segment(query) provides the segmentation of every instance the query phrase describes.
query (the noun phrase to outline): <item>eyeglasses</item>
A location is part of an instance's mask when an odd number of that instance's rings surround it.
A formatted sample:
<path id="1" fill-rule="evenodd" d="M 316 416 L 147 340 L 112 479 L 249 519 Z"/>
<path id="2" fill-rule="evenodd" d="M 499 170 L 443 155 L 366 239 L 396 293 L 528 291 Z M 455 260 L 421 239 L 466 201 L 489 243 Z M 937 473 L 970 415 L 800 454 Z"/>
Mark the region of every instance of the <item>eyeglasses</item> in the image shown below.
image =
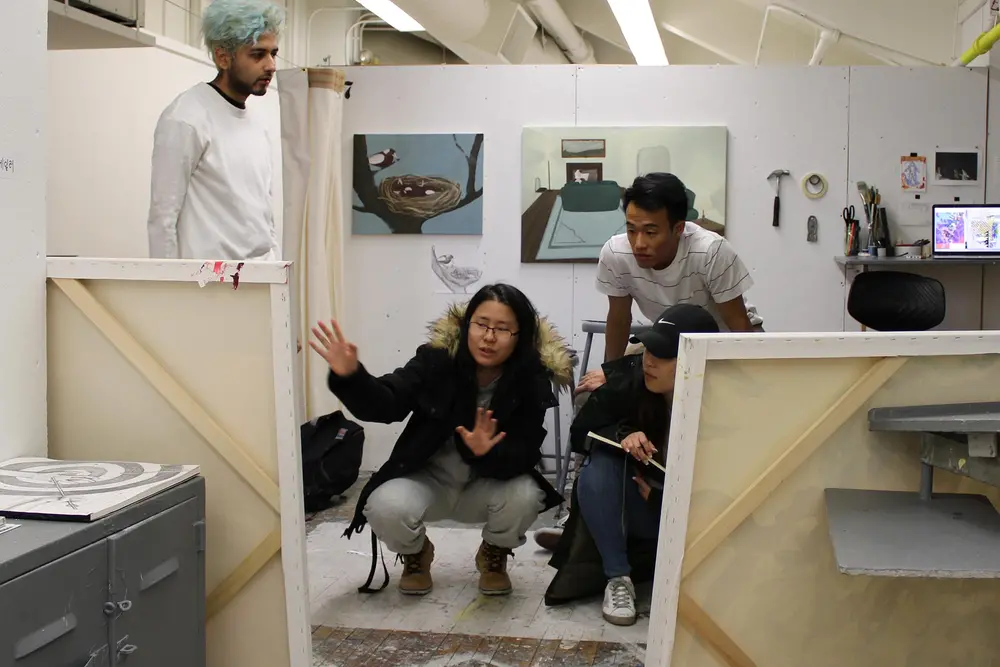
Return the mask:
<path id="1" fill-rule="evenodd" d="M 509 340 L 518 333 L 503 327 L 492 327 L 480 322 L 471 322 L 472 330 L 485 337 L 488 332 L 492 332 L 497 341 L 505 341 Z"/>

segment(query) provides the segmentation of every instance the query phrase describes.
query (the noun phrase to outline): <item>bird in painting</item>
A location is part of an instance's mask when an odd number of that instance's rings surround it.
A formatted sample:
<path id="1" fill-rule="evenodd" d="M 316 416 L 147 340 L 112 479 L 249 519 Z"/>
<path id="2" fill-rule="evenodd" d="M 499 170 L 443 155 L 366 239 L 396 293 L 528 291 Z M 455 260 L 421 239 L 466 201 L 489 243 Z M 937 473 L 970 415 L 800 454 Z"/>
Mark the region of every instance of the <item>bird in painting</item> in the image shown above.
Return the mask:
<path id="1" fill-rule="evenodd" d="M 373 154 L 368 157 L 369 165 L 377 171 L 384 169 L 398 162 L 400 158 L 395 150 L 390 148 Z"/>
<path id="2" fill-rule="evenodd" d="M 468 286 L 480 280 L 482 273 L 480 269 L 472 267 L 461 267 L 453 264 L 454 256 L 449 254 L 438 255 L 434 246 L 432 246 L 432 269 L 435 275 L 454 293 L 465 293 Z"/>

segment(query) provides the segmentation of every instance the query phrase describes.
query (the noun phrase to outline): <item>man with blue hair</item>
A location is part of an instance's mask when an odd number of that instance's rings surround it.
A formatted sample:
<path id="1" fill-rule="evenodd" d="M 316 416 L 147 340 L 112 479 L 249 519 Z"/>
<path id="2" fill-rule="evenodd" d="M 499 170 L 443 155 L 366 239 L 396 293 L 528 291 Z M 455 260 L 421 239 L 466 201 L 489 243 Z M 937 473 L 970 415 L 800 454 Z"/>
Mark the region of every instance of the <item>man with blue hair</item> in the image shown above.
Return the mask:
<path id="1" fill-rule="evenodd" d="M 217 259 L 229 260 L 280 259 L 280 254 L 273 216 L 271 192 L 273 170 L 271 144 L 265 127 L 246 110 L 247 97 L 264 95 L 276 71 L 277 41 L 285 19 L 285 9 L 266 0 L 215 0 L 204 10 L 202 25 L 205 43 L 218 70 L 213 81 L 199 84 L 180 94 L 162 113 L 155 130 L 152 160 L 151 199 L 148 219 L 149 253 L 154 258 Z"/>

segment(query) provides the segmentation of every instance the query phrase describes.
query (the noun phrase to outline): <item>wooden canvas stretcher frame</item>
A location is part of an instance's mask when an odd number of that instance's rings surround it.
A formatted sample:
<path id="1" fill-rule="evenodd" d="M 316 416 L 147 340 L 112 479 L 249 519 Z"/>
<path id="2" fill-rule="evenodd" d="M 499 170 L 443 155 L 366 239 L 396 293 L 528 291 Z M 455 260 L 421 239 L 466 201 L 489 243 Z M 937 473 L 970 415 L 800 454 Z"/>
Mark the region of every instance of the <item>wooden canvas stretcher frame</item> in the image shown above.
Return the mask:
<path id="1" fill-rule="evenodd" d="M 968 332 L 925 332 L 901 334 L 870 332 L 832 333 L 683 335 L 672 408 L 673 414 L 666 463 L 669 477 L 663 506 L 645 665 L 671 666 L 678 623 L 684 624 L 714 656 L 720 667 L 751 667 L 762 664 L 754 661 L 684 589 L 683 581 L 719 547 L 765 500 L 912 358 L 1000 354 L 1000 333 Z M 688 519 L 690 510 L 706 368 L 711 360 L 850 359 L 872 359 L 872 363 L 808 428 L 790 442 L 781 455 L 721 512 L 695 535 L 688 535 Z"/>
<path id="2" fill-rule="evenodd" d="M 48 262 L 50 313 L 53 307 L 53 290 L 70 303 L 193 430 L 215 454 L 225 462 L 237 481 L 249 487 L 273 514 L 278 526 L 242 557 L 240 563 L 207 592 L 206 611 L 209 627 L 210 667 L 237 667 L 224 658 L 212 662 L 212 643 L 246 642 L 254 639 L 219 635 L 228 631 L 211 632 L 213 618 L 235 601 L 267 564 L 278 555 L 283 578 L 284 600 L 272 600 L 280 607 L 256 609 L 261 616 L 283 611 L 287 635 L 287 667 L 308 667 L 311 663 L 311 651 L 303 512 L 299 429 L 293 374 L 296 352 L 292 323 L 289 284 L 290 264 L 285 262 L 207 262 L 183 260 L 130 260 L 50 258 Z M 196 283 L 202 288 L 220 290 L 267 289 L 269 312 L 261 316 L 271 324 L 269 333 L 273 384 L 273 415 L 277 479 L 263 469 L 242 444 L 216 418 L 167 368 L 168 359 L 161 359 L 137 338 L 114 312 L 93 294 L 87 283 L 94 281 L 111 281 L 141 283 Z M 207 497 L 210 509 L 221 490 L 208 479 Z M 57 454 L 72 453 L 73 443 L 56 444 Z M 85 454 L 100 456 L 92 447 Z M 206 555 L 210 562 L 214 555 L 210 549 Z"/>

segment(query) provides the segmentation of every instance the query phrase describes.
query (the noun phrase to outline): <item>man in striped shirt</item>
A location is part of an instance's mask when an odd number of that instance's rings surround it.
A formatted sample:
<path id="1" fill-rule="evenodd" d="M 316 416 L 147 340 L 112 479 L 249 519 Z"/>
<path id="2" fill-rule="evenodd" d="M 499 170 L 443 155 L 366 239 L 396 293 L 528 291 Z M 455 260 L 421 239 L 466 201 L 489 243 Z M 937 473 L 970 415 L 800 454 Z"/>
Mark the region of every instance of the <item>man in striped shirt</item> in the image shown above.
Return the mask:
<path id="1" fill-rule="evenodd" d="M 664 173 L 651 173 L 636 178 L 623 197 L 626 219 L 626 233 L 617 235 L 608 240 L 601 251 L 596 281 L 597 289 L 606 295 L 609 303 L 605 339 L 605 362 L 620 358 L 625 354 L 632 318 L 633 300 L 643 315 L 653 321 L 668 307 L 683 303 L 702 306 L 712 314 L 722 331 L 760 331 L 762 322 L 754 307 L 746 303 L 744 295 L 754 283 L 748 270 L 726 239 L 687 220 L 688 202 L 685 185 L 675 175 Z M 605 382 L 603 371 L 594 370 L 582 379 L 577 391 L 592 391 Z"/>
<path id="2" fill-rule="evenodd" d="M 722 236 L 687 221 L 688 201 L 685 186 L 675 175 L 664 173 L 652 173 L 636 178 L 623 197 L 626 219 L 626 233 L 614 236 L 602 247 L 596 281 L 597 289 L 607 295 L 609 304 L 606 324 L 605 363 L 625 356 L 632 318 L 632 303 L 636 302 L 644 316 L 653 322 L 670 306 L 687 303 L 704 307 L 715 318 L 721 331 L 762 331 L 762 321 L 753 306 L 745 302 L 744 295 L 754 283 L 749 272 L 732 247 Z M 578 386 L 575 405 L 578 410 L 593 391 L 605 383 L 603 368 L 586 373 Z M 563 532 L 568 513 L 554 527 L 538 529 L 534 535 L 536 543 L 544 549 L 554 550 Z"/>

